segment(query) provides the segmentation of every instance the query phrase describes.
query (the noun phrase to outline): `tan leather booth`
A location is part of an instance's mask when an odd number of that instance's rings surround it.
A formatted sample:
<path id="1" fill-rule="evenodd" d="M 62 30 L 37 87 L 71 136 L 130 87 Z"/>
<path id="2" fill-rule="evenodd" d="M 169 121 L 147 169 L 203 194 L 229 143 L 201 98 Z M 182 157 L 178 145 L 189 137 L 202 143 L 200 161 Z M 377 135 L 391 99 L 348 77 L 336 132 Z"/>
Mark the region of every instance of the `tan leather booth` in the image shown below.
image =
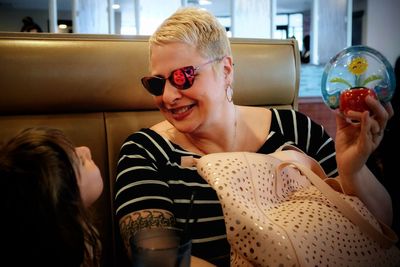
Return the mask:
<path id="1" fill-rule="evenodd" d="M 152 98 L 141 85 L 140 78 L 148 73 L 148 51 L 147 36 L 135 36 L 59 34 L 19 33 L 0 33 L 0 143 L 23 128 L 40 125 L 55 127 L 62 130 L 78 145 L 86 145 L 91 149 L 93 157 L 100 168 L 104 181 L 104 192 L 94 206 L 94 210 L 103 245 L 103 266 L 127 266 L 127 261 L 121 246 L 117 223 L 114 219 L 113 202 L 113 184 L 119 149 L 124 139 L 131 133 L 143 127 L 147 127 L 161 120 L 161 116 L 155 107 Z M 234 60 L 235 78 L 233 86 L 235 103 L 244 105 L 265 106 L 275 106 L 281 108 L 297 108 L 300 65 L 298 46 L 295 40 L 238 39 L 231 39 Z"/>

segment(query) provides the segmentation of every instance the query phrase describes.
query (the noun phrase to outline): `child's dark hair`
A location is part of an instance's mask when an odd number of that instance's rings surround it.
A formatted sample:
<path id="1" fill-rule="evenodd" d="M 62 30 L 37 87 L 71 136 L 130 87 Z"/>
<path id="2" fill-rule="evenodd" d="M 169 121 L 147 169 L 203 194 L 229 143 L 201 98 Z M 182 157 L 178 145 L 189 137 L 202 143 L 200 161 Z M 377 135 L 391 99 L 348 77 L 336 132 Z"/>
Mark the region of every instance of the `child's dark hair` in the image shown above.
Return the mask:
<path id="1" fill-rule="evenodd" d="M 56 129 L 40 127 L 25 129 L 0 147 L 0 197 L 2 216 L 1 238 L 5 255 L 3 255 L 17 266 L 31 265 L 44 266 L 81 266 L 82 262 L 86 266 L 99 266 L 99 259 L 95 256 L 100 254 L 100 244 L 97 231 L 91 224 L 81 198 L 77 180 L 78 168 L 78 158 L 75 152 L 75 147 L 61 131 Z"/>

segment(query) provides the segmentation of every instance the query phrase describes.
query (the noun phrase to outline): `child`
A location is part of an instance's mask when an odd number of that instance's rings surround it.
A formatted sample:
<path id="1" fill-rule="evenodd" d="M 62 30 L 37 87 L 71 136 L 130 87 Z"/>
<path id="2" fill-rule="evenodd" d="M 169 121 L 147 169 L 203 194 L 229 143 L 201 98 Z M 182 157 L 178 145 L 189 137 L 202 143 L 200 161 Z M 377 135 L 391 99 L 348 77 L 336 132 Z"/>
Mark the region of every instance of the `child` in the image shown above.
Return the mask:
<path id="1" fill-rule="evenodd" d="M 74 147 L 71 142 L 60 130 L 48 128 L 29 128 L 21 132 L 0 147 L 0 204 L 2 216 L 0 231 L 2 246 L 2 261 L 11 263 L 15 266 L 100 266 L 100 254 L 101 246 L 98 233 L 89 218 L 87 209 L 100 195 L 103 189 L 103 181 L 98 167 L 92 160 L 89 148 L 85 147 Z"/>

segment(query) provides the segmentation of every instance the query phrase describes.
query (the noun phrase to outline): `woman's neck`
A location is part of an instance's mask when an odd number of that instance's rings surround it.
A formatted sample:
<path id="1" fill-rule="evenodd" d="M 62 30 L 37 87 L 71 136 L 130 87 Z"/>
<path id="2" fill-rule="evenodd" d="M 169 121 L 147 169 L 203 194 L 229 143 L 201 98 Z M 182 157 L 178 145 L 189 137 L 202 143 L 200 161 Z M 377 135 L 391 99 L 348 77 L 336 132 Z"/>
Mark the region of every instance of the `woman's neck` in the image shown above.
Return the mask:
<path id="1" fill-rule="evenodd" d="M 238 120 L 240 115 L 240 111 L 237 106 L 232 104 L 231 110 L 226 117 L 226 123 L 221 123 L 219 124 L 211 130 L 209 125 L 207 130 L 201 133 L 189 134 L 185 135 L 188 140 L 192 146 L 189 150 L 196 152 L 203 155 L 212 153 L 221 152 L 229 152 L 237 150 Z"/>

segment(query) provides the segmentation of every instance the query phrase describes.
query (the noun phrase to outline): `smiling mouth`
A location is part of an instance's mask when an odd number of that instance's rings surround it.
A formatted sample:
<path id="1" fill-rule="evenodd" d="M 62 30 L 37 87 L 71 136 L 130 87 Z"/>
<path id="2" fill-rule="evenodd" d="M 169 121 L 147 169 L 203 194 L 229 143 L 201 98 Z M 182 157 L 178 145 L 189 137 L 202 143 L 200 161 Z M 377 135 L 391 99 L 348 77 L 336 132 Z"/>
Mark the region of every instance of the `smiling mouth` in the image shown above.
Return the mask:
<path id="1" fill-rule="evenodd" d="M 193 103 L 192 105 L 188 105 L 183 107 L 171 109 L 169 110 L 172 114 L 177 115 L 182 114 L 186 112 L 191 109 L 194 105 Z"/>

